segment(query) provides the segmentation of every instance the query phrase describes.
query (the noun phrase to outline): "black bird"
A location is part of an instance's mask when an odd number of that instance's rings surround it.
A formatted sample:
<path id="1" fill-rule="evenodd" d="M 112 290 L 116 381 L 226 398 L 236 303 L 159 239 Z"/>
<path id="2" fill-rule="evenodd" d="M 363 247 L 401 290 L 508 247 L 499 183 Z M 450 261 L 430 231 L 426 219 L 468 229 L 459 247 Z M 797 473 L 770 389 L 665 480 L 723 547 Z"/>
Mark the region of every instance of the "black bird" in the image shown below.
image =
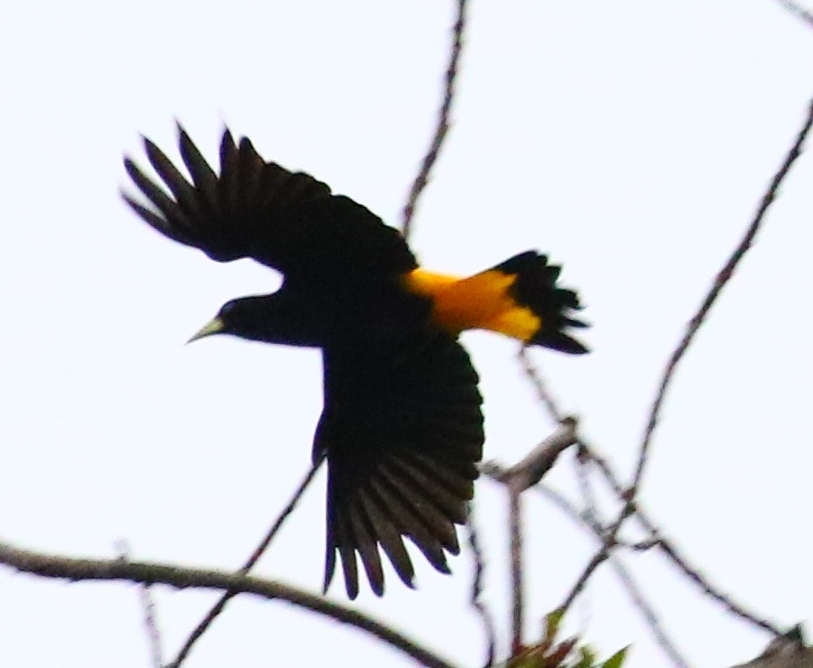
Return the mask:
<path id="1" fill-rule="evenodd" d="M 321 348 L 323 356 L 324 406 L 313 443 L 313 460 L 325 455 L 328 461 L 326 590 L 332 578 L 338 550 L 349 598 L 358 596 L 357 552 L 373 591 L 380 596 L 385 588 L 380 549 L 385 553 L 402 581 L 413 588 L 413 566 L 402 539 L 407 536 L 438 571 L 449 573 L 446 555 L 460 552 L 455 525 L 465 523 L 466 503 L 471 499 L 484 439 L 478 377 L 457 338 L 462 329 L 483 327 L 523 341 L 576 355 L 587 350 L 565 330 L 586 325 L 572 316 L 580 306 L 576 292 L 556 286 L 560 267 L 548 264 L 546 256 L 529 250 L 481 273 L 462 279 L 420 269 L 403 236 L 372 212 L 305 173 L 291 171 L 261 158 L 246 137 L 235 143 L 229 130 L 224 131 L 220 147 L 220 174 L 211 168 L 183 129 L 179 128 L 180 155 L 192 180 L 188 180 L 151 141 L 144 139 L 147 158 L 169 192 L 150 180 L 129 157 L 123 162 L 129 175 L 148 202 L 142 203 L 123 193 L 125 200 L 144 221 L 167 237 L 205 252 L 210 258 L 222 262 L 249 257 L 284 274 L 283 286 L 273 294 L 230 300 L 193 339 L 219 333 L 272 343 Z"/>

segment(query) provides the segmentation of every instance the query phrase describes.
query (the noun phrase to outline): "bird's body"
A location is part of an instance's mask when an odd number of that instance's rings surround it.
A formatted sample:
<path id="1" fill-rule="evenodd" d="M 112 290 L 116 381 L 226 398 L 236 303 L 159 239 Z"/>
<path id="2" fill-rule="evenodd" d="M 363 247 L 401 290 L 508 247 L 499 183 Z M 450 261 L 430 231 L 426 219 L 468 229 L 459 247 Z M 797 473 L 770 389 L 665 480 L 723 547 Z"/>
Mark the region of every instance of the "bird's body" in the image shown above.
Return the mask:
<path id="1" fill-rule="evenodd" d="M 484 438 L 478 378 L 456 336 L 467 328 L 489 329 L 523 341 L 571 353 L 587 352 L 565 329 L 584 325 L 570 316 L 580 306 L 575 292 L 556 286 L 560 267 L 549 265 L 545 256 L 529 251 L 466 279 L 439 274 L 420 268 L 402 236 L 361 205 L 336 194 L 315 178 L 264 161 L 245 137 L 237 146 L 227 130 L 221 143 L 221 174 L 213 172 L 184 131 L 179 131 L 181 156 L 192 178 L 191 184 L 156 146 L 144 140 L 149 160 L 171 193 L 171 197 L 127 158 L 125 168 L 152 207 L 144 206 L 125 194 L 125 199 L 141 218 L 169 238 L 200 249 L 219 262 L 248 256 L 285 274 L 282 287 L 274 294 L 234 299 L 195 338 L 221 332 L 272 343 L 323 349 L 324 407 L 314 438 L 313 458 L 326 455 L 328 463 L 326 589 L 332 576 L 338 551 L 349 597 L 358 594 L 357 553 L 374 593 L 383 593 L 382 549 L 403 581 L 412 587 L 413 567 L 402 538 L 408 536 L 437 570 L 448 572 L 445 553 L 459 552 L 455 525 L 465 522 L 465 504 L 472 496 Z"/>

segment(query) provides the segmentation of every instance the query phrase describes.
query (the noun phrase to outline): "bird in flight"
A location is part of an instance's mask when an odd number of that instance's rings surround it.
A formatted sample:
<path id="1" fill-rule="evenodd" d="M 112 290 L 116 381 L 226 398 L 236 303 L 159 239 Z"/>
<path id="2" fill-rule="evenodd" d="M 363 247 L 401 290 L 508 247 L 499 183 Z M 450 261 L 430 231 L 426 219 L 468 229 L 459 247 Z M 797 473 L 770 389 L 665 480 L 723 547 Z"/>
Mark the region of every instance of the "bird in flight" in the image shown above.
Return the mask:
<path id="1" fill-rule="evenodd" d="M 484 437 L 478 377 L 457 338 L 463 330 L 477 328 L 503 333 L 522 342 L 573 354 L 588 352 L 568 331 L 587 325 L 573 316 L 581 307 L 576 292 L 557 286 L 560 267 L 549 264 L 546 256 L 530 250 L 466 279 L 437 273 L 419 267 L 403 236 L 362 205 L 345 196 L 333 194 L 328 186 L 312 177 L 264 160 L 246 137 L 236 143 L 227 129 L 221 138 L 219 174 L 214 171 L 183 129 L 179 127 L 179 148 L 189 179 L 149 139 L 143 139 L 147 157 L 164 186 L 151 179 L 128 157 L 124 167 L 146 202 L 122 193 L 129 206 L 154 229 L 179 243 L 198 248 L 220 263 L 247 257 L 284 274 L 281 288 L 273 294 L 243 297 L 225 303 L 215 318 L 192 338 L 223 334 L 270 343 L 320 348 L 323 356 L 324 404 L 313 441 L 313 459 L 327 458 L 327 539 L 324 590 L 330 585 L 339 555 L 348 597 L 355 598 L 359 591 L 358 556 L 374 594 L 384 594 L 383 552 L 404 584 L 413 588 L 414 568 L 402 538 L 408 537 L 438 572 L 450 573 L 445 555 L 460 552 L 455 525 L 463 524 L 482 453 Z"/>

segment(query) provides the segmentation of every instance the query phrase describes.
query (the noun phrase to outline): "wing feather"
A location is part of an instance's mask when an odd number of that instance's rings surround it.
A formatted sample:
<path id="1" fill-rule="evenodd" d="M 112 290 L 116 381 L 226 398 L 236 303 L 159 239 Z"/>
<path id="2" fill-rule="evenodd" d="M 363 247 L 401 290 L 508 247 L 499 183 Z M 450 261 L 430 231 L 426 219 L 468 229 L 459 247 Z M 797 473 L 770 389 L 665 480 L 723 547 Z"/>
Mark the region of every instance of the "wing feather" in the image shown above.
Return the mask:
<path id="1" fill-rule="evenodd" d="M 373 535 L 377 538 L 401 580 L 409 586 L 413 587 L 414 570 L 410 559 L 403 543 L 401 534 L 397 531 L 392 522 L 386 515 L 385 509 L 382 509 L 379 502 L 369 490 L 359 490 L 359 500 L 369 522 L 372 528 Z"/>
<path id="2" fill-rule="evenodd" d="M 248 257 L 291 276 L 313 281 L 331 281 L 365 282 L 371 278 L 403 273 L 415 268 L 416 262 L 401 234 L 363 206 L 344 196 L 332 194 L 329 186 L 304 173 L 294 173 L 273 162 L 265 162 L 245 136 L 237 142 L 227 128 L 222 135 L 219 152 L 220 174 L 215 172 L 184 130 L 178 126 L 181 160 L 191 180 L 149 139 L 144 139 L 145 153 L 159 180 L 153 181 L 129 157 L 123 162 L 128 175 L 146 201 L 141 202 L 131 195 L 123 193 L 126 202 L 138 216 L 163 235 L 186 245 L 197 247 L 219 262 Z"/>
<path id="3" fill-rule="evenodd" d="M 404 536 L 414 543 L 438 571 L 449 572 L 445 553 L 458 554 L 459 546 L 455 525 L 465 523 L 467 501 L 471 500 L 484 438 L 477 377 L 462 346 L 444 335 L 428 336 L 394 350 L 363 347 L 325 348 L 325 406 L 314 441 L 315 456 L 325 450 L 328 460 L 328 528 L 325 587 L 330 584 L 337 554 L 343 563 L 347 593 L 352 599 L 360 587 L 346 561 L 360 558 L 374 593 L 384 593 L 379 546 L 407 585 L 412 586 L 414 570 L 403 543 Z M 447 429 L 437 429 L 439 415 Z"/>
<path id="4" fill-rule="evenodd" d="M 193 180 L 194 187 L 200 195 L 201 200 L 205 203 L 208 215 L 217 216 L 219 212 L 219 200 L 217 190 L 217 176 L 183 128 L 178 125 L 179 139 L 179 147 L 182 159 Z"/>

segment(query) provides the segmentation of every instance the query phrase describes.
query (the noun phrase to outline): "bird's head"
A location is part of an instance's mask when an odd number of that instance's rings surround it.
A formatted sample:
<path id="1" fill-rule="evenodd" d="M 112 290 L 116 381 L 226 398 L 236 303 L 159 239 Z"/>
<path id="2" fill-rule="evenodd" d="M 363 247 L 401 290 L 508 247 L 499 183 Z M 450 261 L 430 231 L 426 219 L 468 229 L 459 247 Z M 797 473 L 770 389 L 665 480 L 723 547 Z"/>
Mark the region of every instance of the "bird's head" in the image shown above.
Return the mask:
<path id="1" fill-rule="evenodd" d="M 321 346 L 321 337 L 314 326 L 312 316 L 308 309 L 303 309 L 282 291 L 268 295 L 243 297 L 232 300 L 223 305 L 214 318 L 189 339 L 188 343 L 217 334 L 230 334 L 244 339 L 299 346 Z"/>
<path id="2" fill-rule="evenodd" d="M 263 302 L 268 299 L 264 297 L 244 297 L 228 301 L 223 305 L 215 317 L 190 338 L 188 343 L 217 334 L 230 334 L 241 338 L 252 339 L 260 339 L 262 324 L 265 319 L 262 314 L 268 309 L 263 308 Z"/>

